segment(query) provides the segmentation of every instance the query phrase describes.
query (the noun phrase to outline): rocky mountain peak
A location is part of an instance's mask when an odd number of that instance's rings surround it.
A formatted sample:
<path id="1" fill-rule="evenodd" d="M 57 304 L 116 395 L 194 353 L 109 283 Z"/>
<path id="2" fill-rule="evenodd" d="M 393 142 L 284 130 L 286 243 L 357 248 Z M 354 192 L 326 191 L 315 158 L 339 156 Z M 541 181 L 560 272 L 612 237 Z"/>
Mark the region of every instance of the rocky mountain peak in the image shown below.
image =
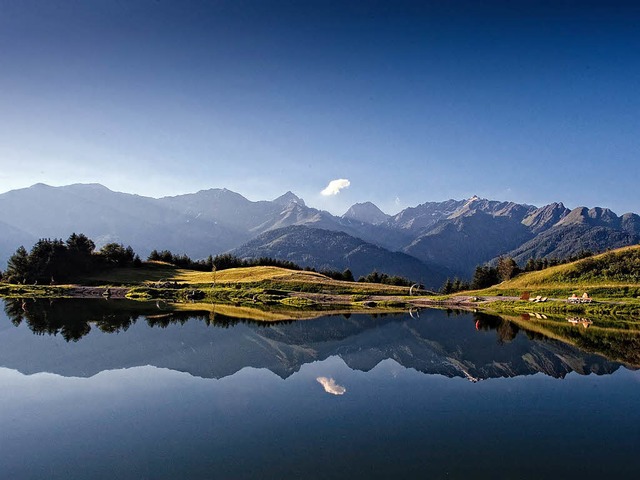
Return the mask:
<path id="1" fill-rule="evenodd" d="M 382 223 L 387 220 L 390 216 L 381 211 L 376 205 L 371 202 L 366 202 L 362 203 L 357 203 L 351 206 L 347 212 L 341 217 L 375 225 Z"/>
<path id="2" fill-rule="evenodd" d="M 570 225 L 583 224 L 593 226 L 605 226 L 616 227 L 620 224 L 621 220 L 614 212 L 607 208 L 596 207 L 589 209 L 586 207 L 577 207 L 569 212 L 558 224 L 561 225 Z"/>
<path id="3" fill-rule="evenodd" d="M 293 203 L 298 205 L 305 206 L 304 200 L 300 198 L 290 191 L 287 191 L 286 193 L 277 198 L 272 202 L 283 206 L 287 206 Z"/>
<path id="4" fill-rule="evenodd" d="M 531 212 L 523 219 L 522 223 L 530 228 L 532 232 L 537 233 L 541 232 L 550 228 L 564 218 L 570 211 L 561 203 L 555 202 L 536 209 Z"/>
<path id="5" fill-rule="evenodd" d="M 588 213 L 588 217 L 601 223 L 612 224 L 619 222 L 619 217 L 613 212 L 607 208 L 595 207 L 590 209 Z"/>

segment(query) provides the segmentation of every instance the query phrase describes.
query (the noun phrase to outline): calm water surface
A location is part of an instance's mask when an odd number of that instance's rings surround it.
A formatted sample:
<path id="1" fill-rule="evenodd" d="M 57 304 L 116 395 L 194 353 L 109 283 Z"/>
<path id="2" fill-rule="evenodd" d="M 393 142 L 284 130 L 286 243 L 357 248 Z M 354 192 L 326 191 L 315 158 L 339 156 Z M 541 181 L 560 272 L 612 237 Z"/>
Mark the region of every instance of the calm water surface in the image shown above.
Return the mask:
<path id="1" fill-rule="evenodd" d="M 633 366 L 638 351 L 616 361 L 537 334 L 528 333 L 512 323 L 493 317 L 422 310 L 418 319 L 405 315 L 377 317 L 359 315 L 330 317 L 268 326 L 212 315 L 160 316 L 111 301 L 26 303 L 8 302 L 0 308 L 0 478 L 452 478 L 636 478 L 640 467 L 640 375 Z M 621 342 L 632 350 L 636 343 Z"/>

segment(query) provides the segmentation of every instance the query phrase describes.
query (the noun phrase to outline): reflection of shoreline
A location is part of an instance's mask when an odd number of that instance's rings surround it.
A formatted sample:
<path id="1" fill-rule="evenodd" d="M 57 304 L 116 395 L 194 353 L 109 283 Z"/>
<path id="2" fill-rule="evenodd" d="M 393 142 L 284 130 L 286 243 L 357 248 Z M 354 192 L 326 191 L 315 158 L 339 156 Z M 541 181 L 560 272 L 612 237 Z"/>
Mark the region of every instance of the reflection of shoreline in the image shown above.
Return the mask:
<path id="1" fill-rule="evenodd" d="M 333 395 L 342 395 L 346 392 L 346 388 L 342 386 L 337 384 L 333 378 L 329 378 L 321 376 L 316 379 L 323 387 L 326 392 Z"/>

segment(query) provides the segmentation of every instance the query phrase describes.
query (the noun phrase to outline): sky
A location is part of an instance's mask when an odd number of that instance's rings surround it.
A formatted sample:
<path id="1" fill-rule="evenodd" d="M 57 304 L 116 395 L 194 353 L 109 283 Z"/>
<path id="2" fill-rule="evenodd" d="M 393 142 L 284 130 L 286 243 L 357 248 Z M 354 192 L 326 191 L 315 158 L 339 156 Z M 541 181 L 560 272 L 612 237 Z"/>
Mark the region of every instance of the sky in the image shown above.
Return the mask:
<path id="1" fill-rule="evenodd" d="M 539 205 L 561 200 L 568 206 L 605 206 L 619 213 L 640 211 L 638 190 L 640 137 L 640 2 L 552 1 L 322 1 L 220 0 L 216 1 L 116 0 L 0 0 L 0 193 L 36 184 L 100 183 L 113 190 L 157 197 L 225 187 L 254 200 L 272 199 L 291 189 L 311 206 L 342 214 L 352 203 L 372 201 L 389 214 L 428 201 L 480 197 Z"/>

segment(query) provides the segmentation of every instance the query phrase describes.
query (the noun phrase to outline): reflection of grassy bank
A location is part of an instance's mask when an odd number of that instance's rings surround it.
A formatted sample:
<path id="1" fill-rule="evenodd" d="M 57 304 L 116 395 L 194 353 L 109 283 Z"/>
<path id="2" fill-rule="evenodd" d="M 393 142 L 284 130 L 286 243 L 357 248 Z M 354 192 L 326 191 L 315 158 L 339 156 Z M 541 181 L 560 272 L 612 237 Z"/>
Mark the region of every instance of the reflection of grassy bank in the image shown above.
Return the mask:
<path id="1" fill-rule="evenodd" d="M 601 355 L 610 360 L 626 364 L 640 369 L 640 327 L 638 323 L 610 318 L 591 317 L 592 324 L 587 328 L 580 324 L 575 325 L 568 322 L 566 317 L 557 317 L 545 319 L 540 319 L 526 315 L 502 315 L 504 319 L 513 323 L 526 332 L 531 332 L 561 341 L 577 347 L 585 351 Z"/>
<path id="2" fill-rule="evenodd" d="M 9 298 L 34 297 L 43 298 L 64 297 L 69 294 L 70 286 L 54 286 L 22 285 L 18 285 L 0 284 L 0 297 Z"/>
<path id="3" fill-rule="evenodd" d="M 269 322 L 289 320 L 303 320 L 317 318 L 328 315 L 355 314 L 359 313 L 374 314 L 401 312 L 405 310 L 392 310 L 385 308 L 368 308 L 368 309 L 344 307 L 328 308 L 321 310 L 295 309 L 280 307 L 261 308 L 253 306 L 225 304 L 197 303 L 178 303 L 173 305 L 176 311 L 183 312 L 208 312 L 214 316 L 223 315 L 227 317 L 257 321 L 262 322 Z"/>
<path id="4" fill-rule="evenodd" d="M 626 302 L 619 301 L 615 302 L 610 302 L 600 301 L 584 304 L 571 304 L 564 301 L 550 301 L 539 303 L 524 301 L 518 301 L 500 300 L 479 306 L 484 310 L 496 313 L 517 313 L 534 312 L 556 314 L 572 314 L 627 317 L 640 322 L 640 301 L 634 299 Z"/>

